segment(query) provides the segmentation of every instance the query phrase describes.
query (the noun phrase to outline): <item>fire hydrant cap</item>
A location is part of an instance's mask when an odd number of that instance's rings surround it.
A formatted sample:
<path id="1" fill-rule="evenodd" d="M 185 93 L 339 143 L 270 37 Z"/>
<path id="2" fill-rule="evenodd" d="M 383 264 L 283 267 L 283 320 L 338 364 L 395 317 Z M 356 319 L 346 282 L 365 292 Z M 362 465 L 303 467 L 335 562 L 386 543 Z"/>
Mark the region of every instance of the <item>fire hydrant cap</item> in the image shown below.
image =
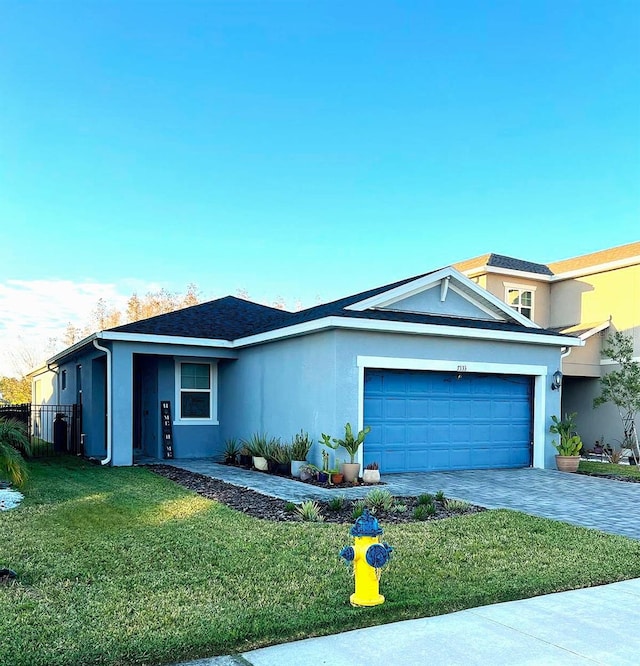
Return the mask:
<path id="1" fill-rule="evenodd" d="M 369 537 L 377 536 L 383 533 L 383 529 L 379 525 L 377 519 L 370 514 L 368 509 L 365 508 L 362 515 L 356 519 L 354 526 L 350 529 L 350 534 L 355 537 L 371 536 Z"/>

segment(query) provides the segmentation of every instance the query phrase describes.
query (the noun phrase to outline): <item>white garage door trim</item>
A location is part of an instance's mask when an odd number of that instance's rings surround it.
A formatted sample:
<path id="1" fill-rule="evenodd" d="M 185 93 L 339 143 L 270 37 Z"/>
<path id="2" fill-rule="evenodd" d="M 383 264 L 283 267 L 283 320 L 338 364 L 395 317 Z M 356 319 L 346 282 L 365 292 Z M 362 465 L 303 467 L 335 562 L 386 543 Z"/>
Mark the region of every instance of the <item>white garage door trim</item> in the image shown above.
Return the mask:
<path id="1" fill-rule="evenodd" d="M 439 371 L 497 374 L 508 374 L 533 376 L 535 380 L 534 391 L 533 426 L 533 468 L 544 468 L 544 453 L 546 434 L 545 422 L 546 404 L 546 390 L 548 374 L 548 366 L 481 362 L 463 360 L 449 361 L 432 359 L 363 356 L 357 355 L 358 377 L 358 431 L 364 427 L 364 377 L 366 368 L 385 369 Z M 363 451 L 361 447 L 358 453 L 358 462 L 363 463 Z"/>

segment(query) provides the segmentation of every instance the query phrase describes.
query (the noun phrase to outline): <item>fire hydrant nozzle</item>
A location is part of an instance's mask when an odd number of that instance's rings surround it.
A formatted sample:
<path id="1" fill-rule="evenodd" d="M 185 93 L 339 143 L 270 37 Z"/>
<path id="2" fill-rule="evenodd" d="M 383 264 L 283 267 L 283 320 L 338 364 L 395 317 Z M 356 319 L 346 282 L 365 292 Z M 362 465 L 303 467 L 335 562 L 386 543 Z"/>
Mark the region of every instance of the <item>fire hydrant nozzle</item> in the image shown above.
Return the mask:
<path id="1" fill-rule="evenodd" d="M 350 598 L 351 604 L 355 606 L 374 606 L 384 603 L 384 596 L 379 593 L 379 577 L 381 568 L 389 562 L 393 548 L 387 544 L 380 542 L 379 537 L 383 532 L 376 518 L 365 508 L 362 515 L 356 521 L 350 532 L 354 539 L 354 546 L 345 546 L 341 551 L 339 556 L 347 562 L 353 562 L 355 582 L 355 591 Z"/>

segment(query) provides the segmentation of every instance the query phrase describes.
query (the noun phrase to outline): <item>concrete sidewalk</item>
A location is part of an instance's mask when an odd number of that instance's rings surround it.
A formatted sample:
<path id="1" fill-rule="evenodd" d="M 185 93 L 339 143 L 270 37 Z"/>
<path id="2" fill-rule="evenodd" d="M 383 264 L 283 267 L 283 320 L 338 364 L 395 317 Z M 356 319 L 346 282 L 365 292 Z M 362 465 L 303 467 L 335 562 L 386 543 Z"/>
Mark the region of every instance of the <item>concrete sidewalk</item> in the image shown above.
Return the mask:
<path id="1" fill-rule="evenodd" d="M 181 666 L 351 666 L 361 664 L 365 666 L 451 666 L 544 664 L 549 665 L 579 664 L 634 665 L 640 663 L 640 578 L 617 583 L 476 608 L 441 616 L 400 622 L 258 649 L 236 656 L 229 656 L 186 662 Z"/>

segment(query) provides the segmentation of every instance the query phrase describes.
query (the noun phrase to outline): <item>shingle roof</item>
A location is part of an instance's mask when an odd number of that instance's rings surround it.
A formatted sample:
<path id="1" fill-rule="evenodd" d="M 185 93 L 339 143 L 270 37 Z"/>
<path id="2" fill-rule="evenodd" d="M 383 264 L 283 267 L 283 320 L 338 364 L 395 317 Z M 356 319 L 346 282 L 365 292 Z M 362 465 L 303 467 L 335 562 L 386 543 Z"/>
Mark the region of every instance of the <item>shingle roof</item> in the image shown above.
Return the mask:
<path id="1" fill-rule="evenodd" d="M 110 330 L 120 332 L 230 340 L 250 335 L 257 329 L 272 325 L 276 328 L 285 325 L 293 313 L 258 304 L 231 296 L 222 298 L 172 312 L 116 327 Z"/>
<path id="2" fill-rule="evenodd" d="M 361 311 L 345 310 L 346 307 L 430 274 L 426 273 L 293 313 L 275 309 L 230 296 L 162 315 L 117 327 L 110 330 L 118 332 L 231 340 L 267 332 L 332 316 L 337 317 L 443 325 L 449 326 L 533 333 L 541 335 L 556 335 L 556 332 L 495 320 L 484 320 L 382 310 L 367 310 Z"/>
<path id="3" fill-rule="evenodd" d="M 621 260 L 637 257 L 640 264 L 640 242 L 634 242 L 628 244 L 564 260 L 545 264 L 531 262 L 494 253 L 480 255 L 476 257 L 453 264 L 456 269 L 463 272 L 479 269 L 490 266 L 544 275 L 556 275 L 570 271 L 583 269 Z"/>
<path id="4" fill-rule="evenodd" d="M 554 274 L 558 274 L 590 267 L 630 258 L 637 256 L 640 262 L 640 241 L 572 258 L 547 264 Z"/>
<path id="5" fill-rule="evenodd" d="M 490 266 L 544 275 L 551 275 L 553 274 L 547 265 L 541 264 L 494 253 L 486 254 L 454 264 L 455 268 L 462 272 L 485 267 Z"/>

